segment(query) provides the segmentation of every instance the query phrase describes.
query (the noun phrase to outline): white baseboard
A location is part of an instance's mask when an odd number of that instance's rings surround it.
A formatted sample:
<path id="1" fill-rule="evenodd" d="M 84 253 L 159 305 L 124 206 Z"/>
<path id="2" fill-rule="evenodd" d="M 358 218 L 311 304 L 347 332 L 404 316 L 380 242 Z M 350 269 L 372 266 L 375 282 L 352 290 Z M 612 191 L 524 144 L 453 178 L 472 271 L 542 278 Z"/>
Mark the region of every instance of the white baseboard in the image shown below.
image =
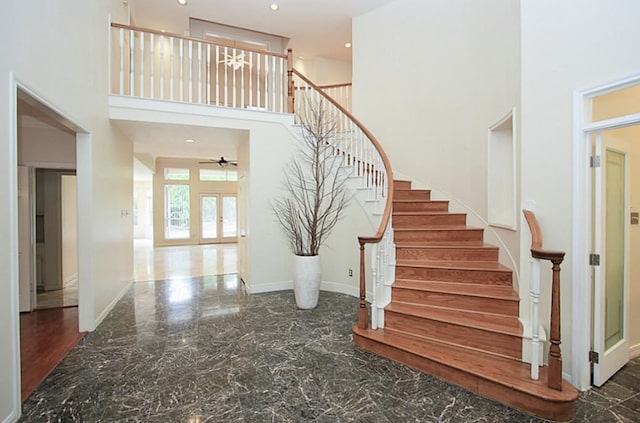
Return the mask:
<path id="1" fill-rule="evenodd" d="M 359 288 L 356 288 L 350 285 L 340 283 L 323 281 L 321 283 L 321 290 L 331 292 L 340 293 L 348 295 L 355 297 L 359 297 Z"/>
<path id="2" fill-rule="evenodd" d="M 251 286 L 247 285 L 247 289 L 250 294 L 255 294 L 280 291 L 293 289 L 293 281 L 283 281 L 274 283 L 253 285 Z M 322 281 L 320 289 L 323 291 L 341 293 L 355 297 L 359 297 L 359 289 L 349 285 L 334 282 Z"/>
<path id="3" fill-rule="evenodd" d="M 94 321 L 94 331 L 96 327 L 97 328 L 108 315 L 115 306 L 120 299 L 125 295 L 133 283 L 132 281 L 129 281 L 112 301 Z"/>
<path id="4" fill-rule="evenodd" d="M 78 278 L 78 274 L 76 273 L 66 278 L 63 283 L 63 287 L 66 287 L 75 282 L 77 283 Z"/>
<path id="5" fill-rule="evenodd" d="M 633 359 L 640 357 L 640 344 L 636 344 L 636 345 L 630 347 L 629 352 L 629 358 L 630 360 Z"/>
<path id="6" fill-rule="evenodd" d="M 293 290 L 293 281 L 281 281 L 283 282 L 278 282 L 266 284 L 246 285 L 247 289 L 250 294 L 255 294 L 273 292 L 287 290 Z"/>
<path id="7" fill-rule="evenodd" d="M 3 421 L 3 423 L 12 423 L 17 421 L 19 417 L 19 415 L 14 409 Z"/>

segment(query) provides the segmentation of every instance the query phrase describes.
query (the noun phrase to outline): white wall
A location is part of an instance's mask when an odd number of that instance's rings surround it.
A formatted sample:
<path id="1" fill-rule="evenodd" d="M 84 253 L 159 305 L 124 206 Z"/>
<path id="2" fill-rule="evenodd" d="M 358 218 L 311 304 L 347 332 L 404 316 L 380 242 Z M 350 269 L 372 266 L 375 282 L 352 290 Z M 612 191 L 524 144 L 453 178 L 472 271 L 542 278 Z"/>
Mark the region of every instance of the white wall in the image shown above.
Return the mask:
<path id="1" fill-rule="evenodd" d="M 66 284 L 76 279 L 78 275 L 78 265 L 77 220 L 77 183 L 75 175 L 61 175 L 61 210 L 62 232 L 62 283 Z"/>
<path id="2" fill-rule="evenodd" d="M 626 76 L 640 69 L 640 57 L 637 53 L 637 47 L 640 43 L 640 28 L 637 24 L 640 13 L 640 3 L 635 0 L 619 0 L 612 4 L 599 0 L 578 0 L 559 2 L 551 0 L 523 0 L 521 4 L 522 30 L 522 102 L 521 149 L 522 163 L 522 201 L 535 200 L 537 213 L 544 235 L 546 248 L 567 251 L 561 277 L 562 343 L 564 371 L 572 376 L 573 381 L 583 388 L 589 385 L 588 377 L 577 381 L 577 370 L 572 369 L 572 361 L 576 356 L 585 357 L 587 351 L 572 351 L 572 295 L 571 286 L 573 277 L 571 266 L 575 255 L 572 249 L 572 216 L 573 116 L 573 90 L 584 89 Z M 529 234 L 523 230 L 521 263 L 525 264 L 528 258 Z M 520 281 L 528 281 L 528 273 L 523 269 Z M 543 278 L 550 278 L 549 274 L 543 274 Z M 578 307 L 590 307 L 589 303 Z M 548 298 L 548 291 L 543 298 Z"/>
<path id="3" fill-rule="evenodd" d="M 131 219 L 120 219 L 120 209 L 131 209 L 131 173 L 132 153 L 131 144 L 122 136 L 112 130 L 107 117 L 107 43 L 108 5 L 116 2 L 58 0 L 31 2 L 16 0 L 5 0 L 0 3 L 0 15 L 6 18 L 0 29 L 1 38 L 12 41 L 0 44 L 0 98 L 6 99 L 0 105 L 0 215 L 7 217 L 0 224 L 0 281 L 0 335 L 4 341 L 0 346 L 0 420 L 12 421 L 19 415 L 20 410 L 18 313 L 17 308 L 17 226 L 15 202 L 16 195 L 16 149 L 14 125 L 15 113 L 15 94 L 10 83 L 11 73 L 20 81 L 91 133 L 92 142 L 92 204 L 94 213 L 91 222 L 91 255 L 93 267 L 90 279 L 95 296 L 95 317 L 100 315 L 132 278 L 133 271 L 132 262 Z"/>
<path id="4" fill-rule="evenodd" d="M 294 67 L 313 82 L 317 85 L 329 85 L 347 83 L 352 82 L 352 63 L 344 61 L 319 57 L 311 59 L 301 59 L 298 57 L 294 57 Z"/>
<path id="5" fill-rule="evenodd" d="M 353 54 L 353 112 L 378 139 L 389 156 L 393 170 L 424 186 L 439 191 L 447 197 L 465 204 L 487 221 L 487 130 L 519 103 L 519 4 L 510 0 L 458 0 L 448 1 L 400 0 L 354 19 L 353 28 L 354 49 Z M 497 229 L 517 263 L 519 256 L 519 238 L 515 231 Z"/>

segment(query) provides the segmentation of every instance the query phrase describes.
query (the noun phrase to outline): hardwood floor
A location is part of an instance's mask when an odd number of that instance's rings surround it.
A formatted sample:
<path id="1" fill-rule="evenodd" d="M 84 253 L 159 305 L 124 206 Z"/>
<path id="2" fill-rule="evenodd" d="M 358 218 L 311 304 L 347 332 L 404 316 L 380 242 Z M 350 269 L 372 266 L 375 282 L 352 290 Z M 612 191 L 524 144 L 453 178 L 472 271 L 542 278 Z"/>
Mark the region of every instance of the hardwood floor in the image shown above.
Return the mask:
<path id="1" fill-rule="evenodd" d="M 49 297 L 54 297 L 50 303 L 66 307 L 39 310 L 29 313 L 20 314 L 22 399 L 23 403 L 36 388 L 64 357 L 82 338 L 86 334 L 78 332 L 78 307 L 67 307 L 62 294 L 64 290 L 60 290 Z M 237 244 L 217 244 L 177 247 L 164 247 L 154 248 L 149 240 L 136 240 L 134 247 L 134 281 L 164 280 L 174 278 L 187 278 L 210 275 L 237 273 Z M 41 307 L 41 299 L 39 295 L 37 307 Z M 77 295 L 77 285 L 73 293 Z"/>
<path id="2" fill-rule="evenodd" d="M 22 389 L 21 394 L 23 403 L 35 389 L 62 360 L 71 349 L 82 339 L 85 334 L 78 331 L 78 307 L 73 307 L 39 310 L 20 315 L 21 355 L 21 371 Z"/>

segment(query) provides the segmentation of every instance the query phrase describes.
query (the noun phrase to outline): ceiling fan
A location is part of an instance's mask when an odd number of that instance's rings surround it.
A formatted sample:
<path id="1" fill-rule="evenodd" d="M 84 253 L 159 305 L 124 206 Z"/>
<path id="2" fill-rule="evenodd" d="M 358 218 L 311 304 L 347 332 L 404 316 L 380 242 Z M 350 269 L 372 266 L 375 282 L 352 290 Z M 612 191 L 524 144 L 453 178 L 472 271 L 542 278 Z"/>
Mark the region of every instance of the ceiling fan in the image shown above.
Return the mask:
<path id="1" fill-rule="evenodd" d="M 201 161 L 198 163 L 203 164 L 217 164 L 221 167 L 234 166 L 238 166 L 238 164 L 237 160 L 227 160 L 222 156 L 221 155 L 220 159 L 210 159 L 206 161 Z"/>

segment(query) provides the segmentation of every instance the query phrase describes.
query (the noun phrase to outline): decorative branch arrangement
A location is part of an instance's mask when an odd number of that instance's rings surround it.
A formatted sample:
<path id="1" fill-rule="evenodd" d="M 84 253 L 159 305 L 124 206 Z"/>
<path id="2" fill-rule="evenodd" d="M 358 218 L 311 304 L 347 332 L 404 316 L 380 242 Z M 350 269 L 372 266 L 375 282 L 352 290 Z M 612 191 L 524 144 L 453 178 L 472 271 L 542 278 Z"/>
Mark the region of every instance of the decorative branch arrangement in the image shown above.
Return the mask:
<path id="1" fill-rule="evenodd" d="M 302 139 L 298 150 L 291 161 L 291 165 L 285 169 L 284 187 L 285 195 L 272 203 L 272 209 L 289 242 L 290 248 L 295 255 L 304 256 L 313 256 L 318 255 L 320 247 L 337 223 L 341 219 L 351 197 L 346 185 L 348 174 L 344 166 L 344 159 L 340 153 L 339 141 L 337 137 L 337 121 L 330 116 L 324 99 L 313 101 L 306 97 L 298 99 L 304 101 L 303 113 L 296 116 L 302 132 Z"/>

